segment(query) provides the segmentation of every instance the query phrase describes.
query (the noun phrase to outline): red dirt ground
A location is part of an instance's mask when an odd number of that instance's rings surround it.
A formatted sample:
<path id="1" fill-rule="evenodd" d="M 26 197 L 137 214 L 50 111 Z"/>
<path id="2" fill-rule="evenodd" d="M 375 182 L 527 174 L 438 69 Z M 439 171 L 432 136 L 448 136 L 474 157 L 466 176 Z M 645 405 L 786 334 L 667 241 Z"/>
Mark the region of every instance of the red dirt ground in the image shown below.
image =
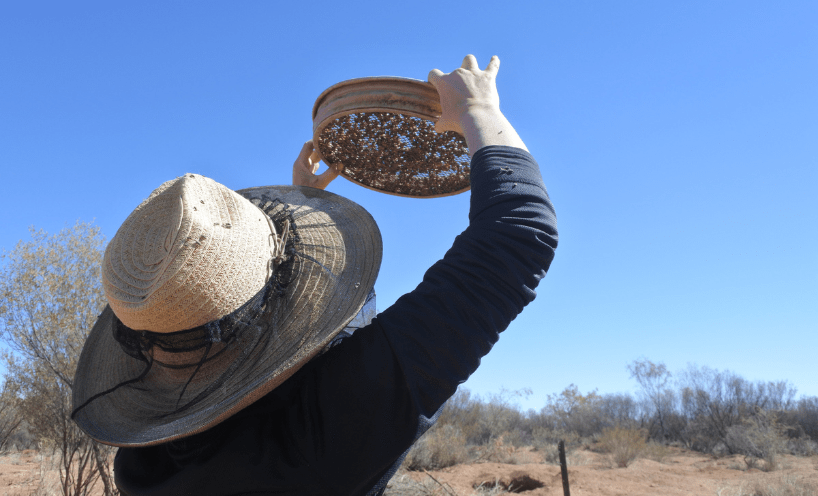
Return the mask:
<path id="1" fill-rule="evenodd" d="M 737 455 L 718 459 L 698 453 L 671 447 L 668 455 L 659 462 L 647 459 L 637 459 L 625 468 L 617 468 L 610 461 L 609 456 L 584 450 L 572 453 L 568 461 L 570 492 L 572 496 L 639 496 L 643 495 L 694 496 L 706 495 L 726 496 L 779 494 L 783 496 L 798 495 L 818 495 L 818 457 L 798 457 L 786 455 L 782 457 L 781 469 L 769 473 L 754 469 L 747 470 L 743 457 Z M 497 480 L 506 484 L 514 478 L 521 482 L 532 479 L 541 483 L 543 487 L 520 492 L 530 496 L 564 496 L 559 466 L 541 463 L 537 453 L 526 450 L 517 458 L 526 463 L 514 464 L 484 463 L 459 465 L 440 470 L 428 472 L 432 477 L 459 496 L 475 495 L 475 488 L 484 482 L 484 488 Z M 405 475 L 420 481 L 430 476 L 421 472 L 412 472 Z M 442 487 L 438 494 L 449 495 Z"/>
<path id="2" fill-rule="evenodd" d="M 569 482 L 572 496 L 631 496 L 652 495 L 684 496 L 695 495 L 732 496 L 756 494 L 757 488 L 778 488 L 781 496 L 818 494 L 818 457 L 796 457 L 787 455 L 782 457 L 782 468 L 772 472 L 763 472 L 757 469 L 747 470 L 742 456 L 716 458 L 676 448 L 670 448 L 669 454 L 661 462 L 645 459 L 638 459 L 625 468 L 614 468 L 607 455 L 586 451 L 577 451 L 569 455 Z M 475 494 L 475 487 L 481 483 L 492 484 L 496 481 L 505 482 L 530 479 L 542 483 L 543 487 L 522 492 L 529 496 L 563 496 L 559 466 L 542 463 L 540 454 L 527 449 L 522 449 L 513 454 L 521 464 L 486 463 L 464 464 L 428 473 L 447 488 L 451 493 L 442 489 L 436 494 L 466 496 Z M 57 476 L 54 468 L 35 451 L 27 450 L 22 452 L 0 455 L 0 494 L 11 496 L 38 494 L 57 494 Z M 413 472 L 405 475 L 419 481 L 431 479 L 424 472 Z"/>

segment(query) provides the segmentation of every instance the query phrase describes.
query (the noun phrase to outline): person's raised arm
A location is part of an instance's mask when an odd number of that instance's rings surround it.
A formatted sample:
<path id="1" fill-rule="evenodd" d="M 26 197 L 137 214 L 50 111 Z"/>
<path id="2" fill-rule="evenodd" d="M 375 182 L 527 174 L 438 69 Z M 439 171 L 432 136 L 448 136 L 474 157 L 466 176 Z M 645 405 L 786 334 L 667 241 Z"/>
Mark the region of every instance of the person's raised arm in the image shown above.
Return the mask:
<path id="1" fill-rule="evenodd" d="M 509 146 L 528 150 L 520 137 L 500 110 L 499 97 L 496 86 L 496 77 L 499 69 L 500 61 L 497 56 L 493 56 L 485 71 L 481 71 L 473 54 L 465 57 L 461 67 L 446 75 L 436 68 L 429 72 L 428 81 L 435 86 L 439 94 L 442 108 L 442 114 L 435 127 L 437 132 L 456 131 L 465 137 L 471 159 L 480 148 L 491 145 Z"/>
<path id="2" fill-rule="evenodd" d="M 328 494 L 371 494 L 383 487 L 397 468 L 401 455 L 434 421 L 443 404 L 474 371 L 508 325 L 536 296 L 535 290 L 550 266 L 558 241 L 556 218 L 537 163 L 499 109 L 499 100 L 494 82 L 500 60 L 494 58 L 485 72 L 479 70 L 473 56 L 466 56 L 463 66 L 445 75 L 433 69 L 429 77 L 441 95 L 442 115 L 437 124 L 437 131 L 463 131 L 469 147 L 471 195 L 468 228 L 458 235 L 445 255 L 426 271 L 416 288 L 401 297 L 366 326 L 302 369 L 306 389 L 299 392 L 315 401 L 302 401 L 303 408 L 292 412 L 293 418 L 305 425 L 300 431 L 289 424 L 287 434 L 303 440 L 301 452 L 323 479 Z M 544 327 L 519 331 L 535 333 L 548 329 Z"/>

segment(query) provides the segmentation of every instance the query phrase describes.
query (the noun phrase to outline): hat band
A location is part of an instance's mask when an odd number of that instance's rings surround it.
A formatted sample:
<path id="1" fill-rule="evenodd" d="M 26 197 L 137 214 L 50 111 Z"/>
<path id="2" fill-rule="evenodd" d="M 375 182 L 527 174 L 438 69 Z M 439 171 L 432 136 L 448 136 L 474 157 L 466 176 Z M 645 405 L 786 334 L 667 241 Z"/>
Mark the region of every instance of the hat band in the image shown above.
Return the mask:
<path id="1" fill-rule="evenodd" d="M 199 394 L 179 408 L 180 402 L 188 386 L 204 364 L 220 355 L 239 334 L 249 329 L 255 332 L 254 340 L 258 339 L 262 331 L 262 327 L 254 323 L 264 311 L 269 298 L 283 295 L 285 287 L 277 278 L 272 277 L 256 295 L 236 310 L 218 320 L 191 329 L 169 333 L 160 333 L 148 331 L 138 331 L 128 328 L 114 315 L 113 336 L 125 353 L 145 363 L 145 367 L 137 377 L 119 383 L 109 389 L 96 394 L 74 409 L 71 414 L 72 419 L 83 408 L 93 401 L 122 387 L 139 382 L 146 377 L 155 362 L 166 368 L 181 369 L 195 367 L 179 394 L 175 410 L 163 416 L 180 412 L 198 403 L 230 377 L 232 373 L 250 352 L 249 348 L 241 350 L 241 354 L 220 377 Z M 198 361 L 189 363 L 171 364 L 155 360 L 151 351 L 156 347 L 167 353 L 184 353 L 204 349 Z M 224 347 L 215 353 L 210 353 L 212 346 L 218 343 L 225 343 Z"/>

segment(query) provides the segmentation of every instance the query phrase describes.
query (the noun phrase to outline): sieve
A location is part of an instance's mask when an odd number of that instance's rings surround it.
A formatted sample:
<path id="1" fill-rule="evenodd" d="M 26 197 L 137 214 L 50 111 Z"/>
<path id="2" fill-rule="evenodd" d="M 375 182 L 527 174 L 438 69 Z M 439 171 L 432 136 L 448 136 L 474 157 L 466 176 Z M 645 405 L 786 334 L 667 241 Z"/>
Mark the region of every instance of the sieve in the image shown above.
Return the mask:
<path id="1" fill-rule="evenodd" d="M 442 114 L 438 92 L 431 83 L 414 79 L 389 76 L 355 78 L 328 87 L 316 100 L 312 112 L 315 150 L 327 165 L 339 170 L 343 177 L 366 188 L 393 195 L 418 198 L 432 198 L 454 195 L 469 190 L 470 159 L 465 140 L 462 135 L 452 131 L 437 133 L 433 127 Z"/>

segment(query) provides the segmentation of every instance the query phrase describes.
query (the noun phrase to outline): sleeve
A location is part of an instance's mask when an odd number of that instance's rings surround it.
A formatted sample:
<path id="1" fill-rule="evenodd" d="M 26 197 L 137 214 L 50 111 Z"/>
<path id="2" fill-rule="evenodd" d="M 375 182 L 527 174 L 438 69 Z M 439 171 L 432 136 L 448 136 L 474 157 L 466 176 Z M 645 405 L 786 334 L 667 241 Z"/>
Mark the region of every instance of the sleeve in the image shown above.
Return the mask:
<path id="1" fill-rule="evenodd" d="M 366 494 L 428 426 L 442 405 L 477 368 L 481 358 L 491 350 L 499 335 L 535 296 L 535 288 L 550 266 L 557 244 L 556 217 L 535 160 L 526 150 L 503 146 L 488 146 L 476 151 L 471 163 L 471 199 L 468 229 L 458 236 L 444 257 L 429 269 L 418 286 L 337 347 L 308 364 L 301 386 L 302 401 L 291 424 L 301 425 L 304 431 L 297 435 L 300 450 L 330 493 L 342 494 Z"/>

